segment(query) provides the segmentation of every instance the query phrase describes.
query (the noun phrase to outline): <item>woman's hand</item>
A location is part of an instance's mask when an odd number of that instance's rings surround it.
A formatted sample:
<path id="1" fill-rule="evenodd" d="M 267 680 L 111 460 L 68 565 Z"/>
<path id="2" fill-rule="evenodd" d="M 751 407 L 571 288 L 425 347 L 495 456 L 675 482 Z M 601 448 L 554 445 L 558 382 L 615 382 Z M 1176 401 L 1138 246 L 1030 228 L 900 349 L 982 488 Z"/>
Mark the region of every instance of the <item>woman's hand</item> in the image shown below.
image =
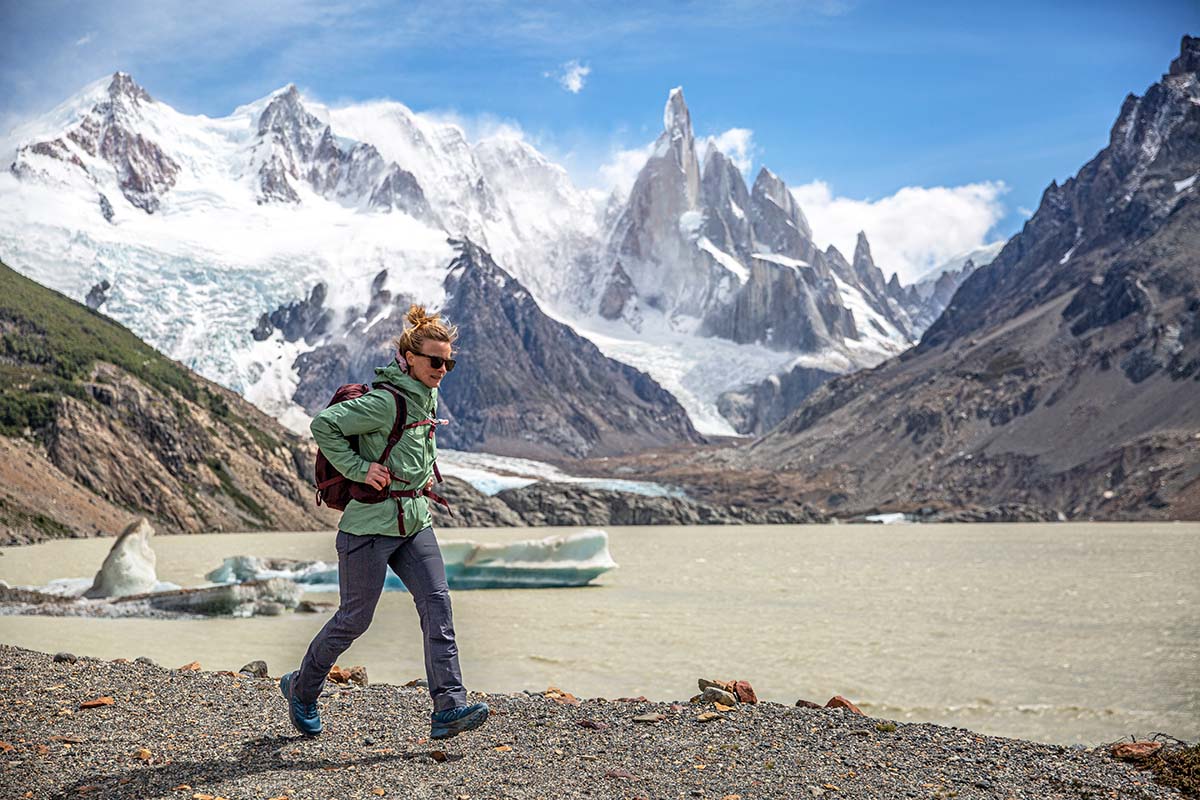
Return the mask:
<path id="1" fill-rule="evenodd" d="M 368 485 L 377 490 L 385 488 L 391 483 L 392 476 L 389 470 L 381 464 L 372 462 L 369 467 L 363 482 Z"/>

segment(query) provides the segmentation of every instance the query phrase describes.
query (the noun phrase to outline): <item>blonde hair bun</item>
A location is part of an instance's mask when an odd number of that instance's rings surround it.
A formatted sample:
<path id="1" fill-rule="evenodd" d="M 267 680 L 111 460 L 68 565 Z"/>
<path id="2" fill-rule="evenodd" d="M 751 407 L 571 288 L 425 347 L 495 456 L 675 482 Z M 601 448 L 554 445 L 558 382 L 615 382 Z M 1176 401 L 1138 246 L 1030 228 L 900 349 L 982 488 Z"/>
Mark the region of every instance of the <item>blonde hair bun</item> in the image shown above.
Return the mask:
<path id="1" fill-rule="evenodd" d="M 399 353 L 410 352 L 421 352 L 423 343 L 428 340 L 441 341 L 453 344 L 458 338 L 458 327 L 444 321 L 438 313 L 429 314 L 424 306 L 412 304 L 405 317 L 408 324 L 401 335 L 393 339 L 393 345 Z"/>

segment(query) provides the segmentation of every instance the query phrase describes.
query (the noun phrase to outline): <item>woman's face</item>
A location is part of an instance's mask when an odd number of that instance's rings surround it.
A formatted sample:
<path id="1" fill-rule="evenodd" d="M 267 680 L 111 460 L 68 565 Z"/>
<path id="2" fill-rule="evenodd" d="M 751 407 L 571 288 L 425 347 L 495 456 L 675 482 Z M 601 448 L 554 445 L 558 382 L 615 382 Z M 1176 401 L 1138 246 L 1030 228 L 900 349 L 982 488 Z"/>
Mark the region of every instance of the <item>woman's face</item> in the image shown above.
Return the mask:
<path id="1" fill-rule="evenodd" d="M 432 389 L 439 386 L 442 379 L 448 371 L 444 363 L 436 369 L 432 366 L 429 356 L 438 357 L 442 359 L 450 359 L 452 349 L 450 343 L 436 340 L 427 340 L 421 345 L 420 353 L 408 352 L 404 354 L 408 367 L 410 376 Z"/>

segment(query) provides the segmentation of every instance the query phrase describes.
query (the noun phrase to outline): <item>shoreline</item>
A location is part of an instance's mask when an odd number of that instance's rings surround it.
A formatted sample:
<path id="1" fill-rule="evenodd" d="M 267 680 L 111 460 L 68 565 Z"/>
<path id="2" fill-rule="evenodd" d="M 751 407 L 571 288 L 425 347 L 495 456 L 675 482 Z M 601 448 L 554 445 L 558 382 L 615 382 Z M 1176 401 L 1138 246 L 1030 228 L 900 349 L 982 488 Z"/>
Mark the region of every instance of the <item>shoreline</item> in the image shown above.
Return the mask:
<path id="1" fill-rule="evenodd" d="M 1113 758 L 1108 748 L 1073 748 L 979 734 L 960 728 L 879 720 L 842 710 L 742 703 L 727 712 L 710 703 L 577 699 L 563 693 L 470 694 L 490 704 L 494 714 L 482 729 L 444 742 L 427 742 L 430 701 L 423 688 L 387 685 L 328 685 L 319 702 L 327 731 L 316 739 L 301 738 L 291 727 L 275 679 L 82 657 L 73 663 L 55 661 L 51 655 L 0 644 L 0 743 L 0 781 L 18 797 L 43 798 L 288 798 L 426 797 L 430 798 L 691 797 L 722 798 L 876 797 L 1041 798 L 1123 797 L 1178 798 L 1181 793 L 1154 783 L 1152 774 Z M 94 708 L 83 705 L 103 696 L 113 699 Z"/>

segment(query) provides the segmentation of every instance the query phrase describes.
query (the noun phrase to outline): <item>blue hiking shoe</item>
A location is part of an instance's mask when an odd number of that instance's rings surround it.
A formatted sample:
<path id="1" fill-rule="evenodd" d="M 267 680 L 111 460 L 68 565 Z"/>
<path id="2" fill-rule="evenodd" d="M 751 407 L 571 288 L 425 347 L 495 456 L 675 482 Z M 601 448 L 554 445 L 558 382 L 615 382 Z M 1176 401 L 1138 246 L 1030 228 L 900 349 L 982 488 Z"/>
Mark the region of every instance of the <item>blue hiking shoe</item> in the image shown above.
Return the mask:
<path id="1" fill-rule="evenodd" d="M 280 682 L 280 691 L 289 704 L 289 714 L 291 722 L 298 731 L 306 736 L 318 736 L 322 731 L 322 725 L 317 705 L 316 703 L 305 703 L 293 697 L 292 692 L 292 685 L 297 673 L 291 672 L 281 677 Z"/>
<path id="2" fill-rule="evenodd" d="M 453 708 L 431 714 L 431 739 L 447 739 L 464 732 L 478 728 L 486 721 L 489 711 L 487 703 L 478 703 L 470 705 Z"/>

